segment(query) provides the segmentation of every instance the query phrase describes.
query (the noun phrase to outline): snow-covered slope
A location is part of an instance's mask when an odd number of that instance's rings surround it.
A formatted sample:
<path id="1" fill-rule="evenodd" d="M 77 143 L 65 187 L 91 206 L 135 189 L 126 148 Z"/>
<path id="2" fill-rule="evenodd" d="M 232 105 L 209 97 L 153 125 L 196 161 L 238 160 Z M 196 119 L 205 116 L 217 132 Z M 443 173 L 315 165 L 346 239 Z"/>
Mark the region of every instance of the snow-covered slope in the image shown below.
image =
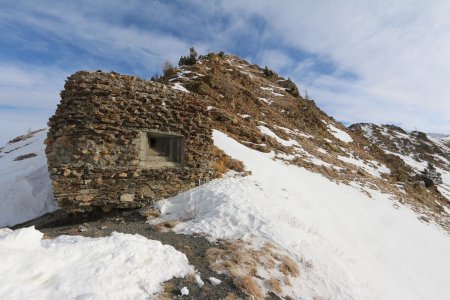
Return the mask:
<path id="1" fill-rule="evenodd" d="M 51 187 L 51 183 L 48 172 L 44 141 L 46 137 L 46 130 L 39 130 L 19 137 L 11 141 L 0 150 L 0 227 L 5 226 L 10 226 L 30 220 L 57 209 L 57 206 L 53 199 Z"/>
<path id="2" fill-rule="evenodd" d="M 187 233 L 205 233 L 214 239 L 243 239 L 249 243 L 263 245 L 266 241 L 271 241 L 291 254 L 300 265 L 300 276 L 290 285 L 284 284 L 282 294 L 298 299 L 450 299 L 450 291 L 447 287 L 450 264 L 450 237 L 439 226 L 422 222 L 414 211 L 396 202 L 393 196 L 360 185 L 354 182 L 350 185 L 337 184 L 316 173 L 272 159 L 275 153 L 262 153 L 248 148 L 218 131 L 214 131 L 214 140 L 217 146 L 233 157 L 243 161 L 253 175 L 246 177 L 230 177 L 212 182 L 159 203 L 163 218 L 152 222 L 176 219 L 188 220 L 176 226 L 175 231 Z M 268 276 L 260 269 L 255 277 L 263 278 Z"/>
<path id="3" fill-rule="evenodd" d="M 177 251 L 172 246 L 164 245 L 157 241 L 149 240 L 141 236 L 118 233 L 113 233 L 110 237 L 98 238 L 89 238 L 77 236 L 61 236 L 53 240 L 43 239 L 42 233 L 31 227 L 12 231 L 8 229 L 0 229 L 0 299 L 148 299 L 154 294 L 162 290 L 161 283 L 175 277 L 182 277 L 194 271 L 184 254 Z"/>

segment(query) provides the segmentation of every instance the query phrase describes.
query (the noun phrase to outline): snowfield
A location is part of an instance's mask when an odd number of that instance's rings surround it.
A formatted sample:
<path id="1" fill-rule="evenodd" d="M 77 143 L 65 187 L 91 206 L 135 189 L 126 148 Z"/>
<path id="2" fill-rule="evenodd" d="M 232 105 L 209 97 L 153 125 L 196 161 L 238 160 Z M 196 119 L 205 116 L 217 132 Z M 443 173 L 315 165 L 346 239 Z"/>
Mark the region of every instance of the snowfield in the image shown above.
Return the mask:
<path id="1" fill-rule="evenodd" d="M 208 183 L 202 186 L 158 203 L 163 217 L 155 222 L 180 218 L 186 220 L 175 227 L 176 232 L 191 233 L 206 233 L 213 239 L 242 239 L 261 245 L 269 240 L 286 250 L 298 261 L 310 260 L 312 268 L 301 267 L 300 275 L 291 286 L 284 286 L 283 295 L 289 295 L 296 299 L 313 299 L 319 297 L 334 299 L 450 299 L 450 290 L 448 286 L 448 273 L 450 269 L 450 237 L 438 225 L 425 223 L 418 219 L 418 215 L 408 208 L 395 202 L 390 195 L 362 187 L 354 182 L 351 186 L 335 184 L 319 174 L 311 173 L 305 169 L 272 160 L 274 153 L 266 154 L 247 148 L 219 131 L 213 131 L 214 143 L 232 157 L 243 161 L 247 169 L 252 171 L 252 175 L 245 177 L 228 177 Z"/>
<path id="2" fill-rule="evenodd" d="M 42 233 L 32 227 L 13 231 L 6 229 L 0 229 L 0 299 L 147 299 L 162 289 L 161 283 L 175 277 L 183 277 L 194 271 L 184 254 L 175 250 L 172 246 L 164 245 L 157 241 L 149 240 L 139 235 L 134 235 L 115 233 L 108 237 L 100 238 L 89 238 L 77 236 L 61 236 L 53 240 L 45 240 Z"/>
<path id="3" fill-rule="evenodd" d="M 46 213 L 51 212 L 57 209 L 57 205 L 53 199 L 51 183 L 47 167 L 47 159 L 45 155 L 45 142 L 47 130 L 43 130 L 26 139 L 13 143 L 7 144 L 0 153 L 0 227 L 7 226 L 12 226 L 38 217 Z M 13 160 L 20 156 L 34 153 L 36 156 L 17 161 Z"/>

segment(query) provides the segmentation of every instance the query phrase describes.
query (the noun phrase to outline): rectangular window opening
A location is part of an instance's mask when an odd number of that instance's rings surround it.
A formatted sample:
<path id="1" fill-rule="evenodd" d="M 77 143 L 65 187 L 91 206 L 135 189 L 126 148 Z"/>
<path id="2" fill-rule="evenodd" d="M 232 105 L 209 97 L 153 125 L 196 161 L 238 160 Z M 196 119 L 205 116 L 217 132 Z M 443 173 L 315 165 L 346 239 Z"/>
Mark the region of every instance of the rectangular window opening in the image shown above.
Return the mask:
<path id="1" fill-rule="evenodd" d="M 150 168 L 173 167 L 182 165 L 184 162 L 184 153 L 185 141 L 184 137 L 180 135 L 156 132 L 141 133 L 140 152 L 140 160 L 143 165 Z"/>

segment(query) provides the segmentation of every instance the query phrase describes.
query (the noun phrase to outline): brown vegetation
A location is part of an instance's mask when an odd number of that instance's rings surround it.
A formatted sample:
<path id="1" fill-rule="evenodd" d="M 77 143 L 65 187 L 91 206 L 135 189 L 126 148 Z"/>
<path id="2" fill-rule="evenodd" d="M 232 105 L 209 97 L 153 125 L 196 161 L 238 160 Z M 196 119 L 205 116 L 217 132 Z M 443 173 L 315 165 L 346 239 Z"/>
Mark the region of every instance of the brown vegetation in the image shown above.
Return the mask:
<path id="1" fill-rule="evenodd" d="M 234 159 L 229 156 L 223 151 L 215 146 L 213 146 L 212 149 L 212 155 L 214 164 L 214 168 L 216 173 L 216 177 L 223 177 L 221 176 L 230 170 L 232 170 L 238 172 L 243 172 L 244 170 L 244 165 L 241 161 L 237 160 Z"/>
<path id="2" fill-rule="evenodd" d="M 283 286 L 291 285 L 291 279 L 300 275 L 299 266 L 294 260 L 285 254 L 281 253 L 277 246 L 271 243 L 266 243 L 262 248 L 257 249 L 242 241 L 234 241 L 232 242 L 223 242 L 224 249 L 216 248 L 211 248 L 207 250 L 207 258 L 210 263 L 210 268 L 217 272 L 223 272 L 235 278 L 235 284 L 250 296 L 256 299 L 262 299 L 264 288 L 280 296 L 283 290 Z M 265 275 L 259 273 L 258 270 L 263 270 L 272 276 L 266 278 Z"/>
<path id="3" fill-rule="evenodd" d="M 264 299 L 264 295 L 261 288 L 255 281 L 252 276 L 247 275 L 247 276 L 235 279 L 235 283 L 237 287 L 238 287 L 247 293 L 251 298 L 256 299 Z"/>

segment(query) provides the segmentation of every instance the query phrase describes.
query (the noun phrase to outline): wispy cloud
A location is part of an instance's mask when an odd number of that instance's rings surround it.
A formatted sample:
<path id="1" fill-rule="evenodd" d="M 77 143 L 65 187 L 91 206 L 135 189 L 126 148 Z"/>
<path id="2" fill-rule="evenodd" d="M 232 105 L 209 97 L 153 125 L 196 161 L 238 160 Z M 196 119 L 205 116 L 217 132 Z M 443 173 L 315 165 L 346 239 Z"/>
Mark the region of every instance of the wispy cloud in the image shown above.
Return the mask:
<path id="1" fill-rule="evenodd" d="M 304 76 L 309 73 L 304 68 L 296 74 L 297 81 L 306 80 L 319 104 L 324 104 L 325 110 L 339 114 L 343 119 L 351 121 L 369 121 L 388 122 L 395 119 L 410 127 L 416 126 L 423 130 L 434 130 L 450 132 L 450 101 L 448 97 L 450 93 L 450 86 L 446 82 L 450 75 L 450 62 L 447 58 L 450 53 L 450 20 L 447 16 L 450 12 L 450 3 L 446 1 L 425 2 L 421 1 L 350 1 L 290 1 L 281 3 L 269 1 L 227 1 L 228 12 L 241 11 L 250 15 L 257 14 L 265 19 L 273 36 L 278 37 L 279 44 L 296 48 L 330 60 L 336 67 L 336 73 L 325 76 L 316 71 L 314 76 Z M 349 72 L 357 76 L 351 79 L 341 78 L 342 72 Z M 310 61 L 309 66 L 315 66 Z"/>
<path id="2" fill-rule="evenodd" d="M 238 54 L 258 64 L 266 65 L 296 81 L 302 90 L 306 88 L 322 109 L 340 120 L 352 122 L 398 123 L 409 129 L 416 128 L 427 131 L 450 132 L 450 85 L 446 82 L 450 76 L 450 17 L 450 1 L 423 2 L 418 0 L 380 1 L 311 1 L 263 1 L 259 0 L 195 1 L 83 1 L 40 1 L 39 5 L 28 1 L 16 1 L 2 4 L 0 14 L 0 113 L 14 118 L 1 118 L 1 128 L 10 127 L 19 117 L 18 109 L 31 120 L 29 125 L 44 124 L 55 108 L 66 75 L 80 69 L 95 69 L 112 70 L 149 77 L 159 70 L 164 58 L 174 62 L 193 45 L 201 52 L 224 50 Z M 21 132 L 9 131 L 4 134 L 12 135 Z M 7 139 L 0 131 L 0 141 Z"/>

